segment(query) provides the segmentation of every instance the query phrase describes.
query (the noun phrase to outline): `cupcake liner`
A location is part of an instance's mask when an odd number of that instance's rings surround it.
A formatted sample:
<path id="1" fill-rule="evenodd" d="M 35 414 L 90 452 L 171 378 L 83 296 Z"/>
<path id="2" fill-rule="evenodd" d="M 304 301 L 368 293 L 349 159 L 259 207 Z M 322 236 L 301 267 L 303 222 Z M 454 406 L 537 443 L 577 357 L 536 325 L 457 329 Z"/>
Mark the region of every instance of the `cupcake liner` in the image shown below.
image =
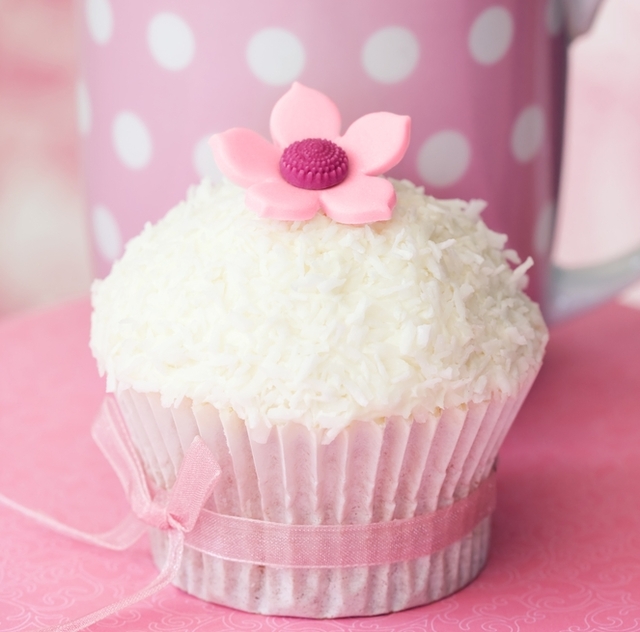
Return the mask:
<path id="1" fill-rule="evenodd" d="M 265 440 L 258 441 L 233 411 L 218 412 L 213 406 L 183 401 L 179 407 L 163 408 L 158 394 L 142 394 L 127 388 L 116 395 L 126 422 L 152 484 L 163 489 L 172 486 L 185 451 L 197 434 L 203 439 L 223 471 L 206 508 L 220 513 L 289 524 L 345 524 L 378 522 L 411 517 L 436 510 L 467 496 L 490 473 L 499 447 L 533 381 L 534 374 L 525 381 L 516 395 L 443 411 L 440 416 L 410 421 L 392 417 L 381 423 L 354 421 L 328 444 L 321 442 L 321 434 L 295 422 L 272 428 Z M 461 540 L 428 556 L 405 562 L 354 568 L 277 568 L 223 560 L 187 547 L 175 585 L 202 599 L 250 612 L 318 618 L 372 615 L 401 610 L 440 599 L 469 583 L 482 570 L 489 548 L 490 516 Z M 161 567 L 167 552 L 167 533 L 151 529 L 151 543 L 155 562 Z"/>

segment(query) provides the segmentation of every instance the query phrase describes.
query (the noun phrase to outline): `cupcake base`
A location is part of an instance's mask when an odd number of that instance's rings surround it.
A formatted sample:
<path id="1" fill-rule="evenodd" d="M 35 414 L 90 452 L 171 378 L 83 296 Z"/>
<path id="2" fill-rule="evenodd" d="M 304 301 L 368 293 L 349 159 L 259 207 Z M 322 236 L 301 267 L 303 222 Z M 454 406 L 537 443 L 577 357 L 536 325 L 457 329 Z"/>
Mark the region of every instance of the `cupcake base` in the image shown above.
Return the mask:
<path id="1" fill-rule="evenodd" d="M 384 614 L 426 604 L 443 598 L 466 586 L 480 573 L 487 559 L 490 535 L 490 518 L 485 518 L 473 531 L 462 540 L 434 554 L 408 562 L 360 568 L 312 569 L 275 568 L 222 560 L 186 547 L 181 571 L 174 584 L 186 592 L 201 599 L 241 610 L 258 614 L 318 618 L 332 618 Z M 155 564 L 161 569 L 166 558 L 167 536 L 158 530 L 149 530 Z"/>
<path id="2" fill-rule="evenodd" d="M 363 524 L 407 518 L 435 511 L 469 495 L 489 474 L 506 433 L 534 379 L 529 378 L 515 397 L 493 399 L 443 411 L 440 415 L 409 421 L 391 416 L 382 423 L 354 421 L 326 445 L 319 433 L 295 422 L 272 428 L 267 437 L 255 437 L 232 411 L 220 412 L 210 405 L 195 405 L 186 400 L 178 407 L 162 408 L 158 394 L 141 394 L 131 390 L 120 391 L 116 397 L 151 484 L 163 490 L 172 486 L 185 451 L 197 434 L 206 442 L 223 471 L 206 508 L 219 513 L 288 524 Z M 375 615 L 423 605 L 454 593 L 475 578 L 485 564 L 489 546 L 490 516 L 461 540 L 428 556 L 405 562 L 357 568 L 277 568 L 220 559 L 186 547 L 179 575 L 174 583 L 185 591 L 203 599 L 249 612 L 316 618 Z M 167 534 L 151 529 L 151 543 L 155 562 L 162 567 L 167 547 Z"/>

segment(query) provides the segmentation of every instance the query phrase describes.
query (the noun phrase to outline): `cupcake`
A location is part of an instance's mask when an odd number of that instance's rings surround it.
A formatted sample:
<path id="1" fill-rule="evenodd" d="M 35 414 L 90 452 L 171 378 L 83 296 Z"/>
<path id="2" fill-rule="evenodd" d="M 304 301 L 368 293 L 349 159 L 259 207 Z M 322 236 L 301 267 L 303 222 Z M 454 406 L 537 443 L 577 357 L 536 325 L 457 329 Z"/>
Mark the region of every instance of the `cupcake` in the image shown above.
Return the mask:
<path id="1" fill-rule="evenodd" d="M 479 217 L 485 203 L 437 200 L 409 182 L 383 178 L 380 174 L 401 159 L 408 142 L 409 119 L 381 112 L 361 118 L 339 137 L 340 117 L 333 103 L 320 93 L 297 84 L 275 105 L 271 122 L 273 145 L 248 130 L 231 130 L 211 139 L 215 158 L 228 179 L 216 186 L 205 180 L 161 220 L 130 241 L 108 278 L 94 283 L 91 347 L 110 392 L 114 392 L 152 487 L 170 489 L 189 443 L 199 435 L 211 451 L 223 471 L 206 507 L 220 514 L 295 525 L 369 525 L 426 516 L 470 497 L 490 477 L 500 445 L 540 367 L 548 334 L 538 307 L 523 293 L 531 260 L 520 263 L 516 253 L 505 248 L 506 237 L 489 230 Z M 381 614 L 425 604 L 455 592 L 476 577 L 487 560 L 491 520 L 488 514 L 454 540 L 424 556 L 381 564 L 311 568 L 255 564 L 216 557 L 186 546 L 176 585 L 202 599 L 252 612 L 320 618 Z M 167 532 L 151 530 L 152 551 L 159 566 L 167 554 Z"/>

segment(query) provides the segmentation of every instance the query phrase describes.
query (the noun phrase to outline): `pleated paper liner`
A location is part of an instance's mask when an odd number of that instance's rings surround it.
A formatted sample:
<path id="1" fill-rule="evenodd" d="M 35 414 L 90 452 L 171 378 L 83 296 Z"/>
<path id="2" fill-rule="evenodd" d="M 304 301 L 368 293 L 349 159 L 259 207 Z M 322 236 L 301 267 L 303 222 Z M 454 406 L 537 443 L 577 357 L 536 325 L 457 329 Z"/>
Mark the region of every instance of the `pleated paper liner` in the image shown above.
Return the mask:
<path id="1" fill-rule="evenodd" d="M 254 440 L 241 419 L 231 412 L 220 414 L 212 405 L 193 405 L 185 399 L 179 407 L 163 408 L 158 394 L 141 394 L 129 389 L 118 392 L 118 401 L 151 483 L 160 488 L 171 487 L 186 449 L 197 434 L 206 442 L 223 471 L 206 508 L 219 513 L 288 524 L 359 524 L 408 518 L 434 511 L 468 495 L 490 474 L 499 448 L 536 375 L 530 375 L 514 397 L 495 397 L 482 403 L 444 410 L 440 416 L 410 421 L 390 417 L 383 423 L 354 421 L 328 444 L 323 444 L 318 433 L 294 422 L 272 428 L 265 442 Z M 317 618 L 375 615 L 423 605 L 454 593 L 474 579 L 485 564 L 489 546 L 490 516 L 460 540 L 430 555 L 413 560 L 373 566 L 337 568 L 286 568 L 223 560 L 187 547 L 176 586 L 202 599 L 249 612 Z M 161 567 L 167 545 L 165 533 L 152 530 L 151 541 L 155 562 Z"/>

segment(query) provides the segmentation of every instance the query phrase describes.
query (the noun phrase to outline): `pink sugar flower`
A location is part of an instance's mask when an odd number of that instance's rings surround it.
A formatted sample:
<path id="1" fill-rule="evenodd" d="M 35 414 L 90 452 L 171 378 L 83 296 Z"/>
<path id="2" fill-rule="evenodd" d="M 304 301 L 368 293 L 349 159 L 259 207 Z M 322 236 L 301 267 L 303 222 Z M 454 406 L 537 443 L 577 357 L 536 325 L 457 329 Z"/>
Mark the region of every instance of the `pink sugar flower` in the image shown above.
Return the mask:
<path id="1" fill-rule="evenodd" d="M 273 144 L 249 129 L 234 128 L 213 136 L 210 141 L 214 157 L 222 173 L 233 182 L 246 188 L 246 205 L 261 217 L 295 221 L 311 219 L 320 208 L 328 216 L 338 222 L 348 224 L 360 224 L 390 219 L 396 199 L 392 184 L 386 179 L 376 177 L 397 164 L 403 157 L 409 143 L 410 118 L 385 112 L 370 113 L 357 120 L 340 137 L 341 117 L 336 105 L 325 95 L 296 82 L 276 103 L 271 113 L 270 128 Z"/>

